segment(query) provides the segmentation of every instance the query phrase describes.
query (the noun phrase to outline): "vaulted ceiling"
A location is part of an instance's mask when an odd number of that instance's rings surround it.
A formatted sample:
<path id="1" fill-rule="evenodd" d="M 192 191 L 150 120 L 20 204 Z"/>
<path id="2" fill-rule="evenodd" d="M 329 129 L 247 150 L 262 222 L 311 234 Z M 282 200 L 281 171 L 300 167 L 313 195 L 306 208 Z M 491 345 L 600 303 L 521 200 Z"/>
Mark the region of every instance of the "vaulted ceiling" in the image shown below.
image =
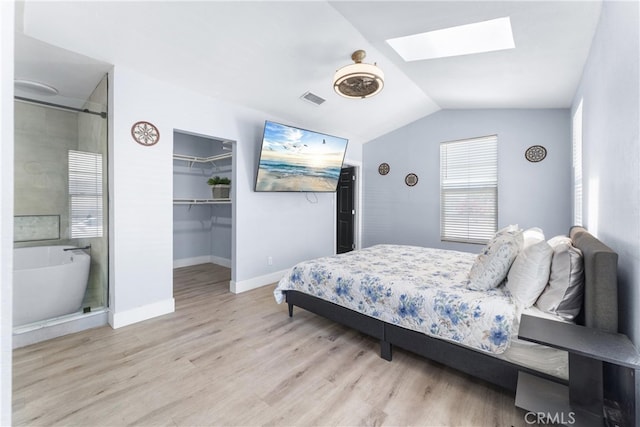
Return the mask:
<path id="1" fill-rule="evenodd" d="M 219 99 L 261 110 L 292 124 L 365 142 L 441 109 L 482 108 L 568 108 L 578 84 L 600 13 L 601 3 L 597 1 L 261 1 L 79 1 L 57 2 L 28 0 L 16 6 L 16 78 L 35 80 L 53 85 L 60 90 L 59 103 L 85 99 L 112 64 L 133 69 L 145 75 Z M 405 62 L 384 40 L 403 36 L 507 16 L 511 21 L 516 49 L 438 59 Z M 366 99 L 344 99 L 332 91 L 332 76 L 338 68 L 351 63 L 350 54 L 359 48 L 367 52 L 366 62 L 375 62 L 385 73 L 385 88 L 379 95 Z M 309 90 L 327 101 L 318 106 L 299 98 Z"/>

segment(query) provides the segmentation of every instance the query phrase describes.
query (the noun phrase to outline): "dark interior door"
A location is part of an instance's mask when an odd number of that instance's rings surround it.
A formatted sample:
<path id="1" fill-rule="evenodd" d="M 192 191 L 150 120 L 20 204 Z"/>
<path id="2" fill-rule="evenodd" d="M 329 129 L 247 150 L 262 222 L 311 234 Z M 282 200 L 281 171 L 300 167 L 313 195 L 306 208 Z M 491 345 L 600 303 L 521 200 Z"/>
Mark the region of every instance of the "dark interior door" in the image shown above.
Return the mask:
<path id="1" fill-rule="evenodd" d="M 355 248 L 354 239 L 355 214 L 354 201 L 355 175 L 355 167 L 342 168 L 337 191 L 337 253 L 343 253 L 351 251 Z"/>

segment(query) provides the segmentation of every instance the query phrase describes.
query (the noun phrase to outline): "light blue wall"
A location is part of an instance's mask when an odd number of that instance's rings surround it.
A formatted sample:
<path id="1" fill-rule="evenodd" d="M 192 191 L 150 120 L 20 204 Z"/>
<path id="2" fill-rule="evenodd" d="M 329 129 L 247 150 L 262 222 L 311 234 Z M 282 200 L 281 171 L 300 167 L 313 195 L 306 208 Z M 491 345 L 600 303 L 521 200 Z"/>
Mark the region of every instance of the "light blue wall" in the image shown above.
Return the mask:
<path id="1" fill-rule="evenodd" d="M 384 243 L 410 244 L 475 252 L 480 251 L 480 246 L 440 242 L 439 163 L 439 143 L 449 141 L 498 134 L 499 211 L 498 225 L 518 224 L 523 228 L 540 226 L 548 237 L 567 233 L 571 223 L 571 150 L 569 110 L 559 109 L 543 110 L 443 110 L 365 144 L 363 150 L 365 183 L 364 198 L 363 246 Z M 524 156 L 525 149 L 532 145 L 543 145 L 548 149 L 547 159 L 538 163 L 529 163 Z M 418 174 L 419 183 L 411 188 L 404 184 L 404 177 L 411 172 Z M 385 176 L 379 175 L 377 169 L 381 162 L 389 163 L 391 172 Z"/>
<path id="2" fill-rule="evenodd" d="M 640 108 L 640 31 L 639 2 L 624 2 L 604 1 L 599 24 L 574 102 L 573 110 L 583 98 L 583 213 L 584 225 L 619 254 L 618 271 L 620 313 L 620 330 L 629 336 L 636 345 L 640 347 Z"/>

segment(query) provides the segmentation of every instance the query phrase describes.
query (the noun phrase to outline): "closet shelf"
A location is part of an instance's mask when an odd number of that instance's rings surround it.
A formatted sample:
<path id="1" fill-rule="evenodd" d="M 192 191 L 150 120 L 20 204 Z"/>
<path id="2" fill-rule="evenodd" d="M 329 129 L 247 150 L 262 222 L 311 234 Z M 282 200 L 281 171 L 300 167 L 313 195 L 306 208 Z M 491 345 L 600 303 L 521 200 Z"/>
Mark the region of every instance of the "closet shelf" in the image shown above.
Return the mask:
<path id="1" fill-rule="evenodd" d="M 207 157 L 202 157 L 186 155 L 174 153 L 172 158 L 175 160 L 181 160 L 185 161 L 189 163 L 189 167 L 193 166 L 193 164 L 198 163 L 210 163 L 215 166 L 214 162 L 225 159 L 230 159 L 233 153 L 229 152 L 221 154 Z"/>
<path id="2" fill-rule="evenodd" d="M 225 199 L 174 199 L 172 203 L 177 204 L 196 205 L 203 204 L 231 204 L 231 198 L 227 198 Z"/>

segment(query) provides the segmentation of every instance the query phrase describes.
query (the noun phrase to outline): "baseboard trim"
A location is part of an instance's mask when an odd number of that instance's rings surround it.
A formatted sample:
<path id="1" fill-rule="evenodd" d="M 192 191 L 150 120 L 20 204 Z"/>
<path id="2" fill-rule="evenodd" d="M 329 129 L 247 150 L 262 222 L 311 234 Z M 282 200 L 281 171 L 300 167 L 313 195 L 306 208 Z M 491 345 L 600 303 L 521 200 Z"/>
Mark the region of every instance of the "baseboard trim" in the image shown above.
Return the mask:
<path id="1" fill-rule="evenodd" d="M 213 256 L 214 255 L 210 256 L 210 262 L 214 264 L 229 268 L 231 268 L 231 259 L 227 259 L 221 257 Z"/>
<path id="2" fill-rule="evenodd" d="M 173 268 L 178 268 L 201 264 L 210 262 L 210 256 L 203 256 L 173 260 Z"/>
<path id="3" fill-rule="evenodd" d="M 109 312 L 109 324 L 115 329 L 167 314 L 175 312 L 175 301 L 173 297 L 165 300 L 124 311 L 115 313 L 112 311 Z"/>
<path id="4" fill-rule="evenodd" d="M 231 268 L 231 260 L 224 258 L 210 255 L 196 257 L 180 259 L 173 261 L 173 268 L 178 268 L 191 266 L 201 264 L 207 263 L 211 263 L 219 265 L 224 267 Z"/>
<path id="5" fill-rule="evenodd" d="M 288 269 L 274 272 L 264 275 L 241 281 L 236 282 L 232 280 L 230 283 L 230 291 L 237 294 L 238 293 L 244 292 L 277 282 L 285 275 Z"/>

